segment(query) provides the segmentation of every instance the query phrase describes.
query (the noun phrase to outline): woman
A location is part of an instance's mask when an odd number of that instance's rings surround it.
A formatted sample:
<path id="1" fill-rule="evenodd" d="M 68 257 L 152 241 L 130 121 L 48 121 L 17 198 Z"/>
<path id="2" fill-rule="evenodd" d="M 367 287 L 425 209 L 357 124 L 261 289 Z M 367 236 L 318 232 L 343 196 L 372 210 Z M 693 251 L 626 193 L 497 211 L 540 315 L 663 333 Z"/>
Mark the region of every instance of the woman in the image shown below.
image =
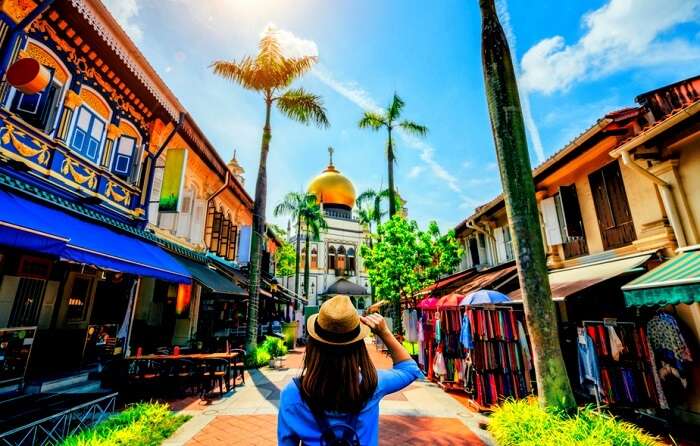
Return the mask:
<path id="1" fill-rule="evenodd" d="M 322 305 L 318 314 L 310 317 L 307 322 L 308 340 L 301 376 L 286 386 L 282 391 L 278 419 L 278 445 L 298 446 L 300 442 L 307 446 L 333 444 L 333 439 L 346 438 L 349 442 L 343 444 L 378 445 L 379 402 L 385 395 L 401 390 L 422 375 L 416 363 L 392 334 L 383 318 L 377 314 L 360 317 L 347 295 L 338 295 L 328 300 Z M 376 370 L 370 359 L 364 339 L 371 331 L 384 342 L 391 353 L 394 366 L 391 370 Z"/>

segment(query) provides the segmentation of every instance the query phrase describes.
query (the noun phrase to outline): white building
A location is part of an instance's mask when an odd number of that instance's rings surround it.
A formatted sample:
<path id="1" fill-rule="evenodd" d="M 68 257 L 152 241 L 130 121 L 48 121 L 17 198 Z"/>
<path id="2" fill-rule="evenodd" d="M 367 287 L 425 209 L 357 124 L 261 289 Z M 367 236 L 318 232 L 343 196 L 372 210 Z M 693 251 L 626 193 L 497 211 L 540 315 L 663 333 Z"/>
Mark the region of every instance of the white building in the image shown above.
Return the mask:
<path id="1" fill-rule="evenodd" d="M 360 247 L 367 239 L 368 233 L 354 216 L 353 211 L 355 204 L 356 193 L 352 182 L 334 167 L 331 156 L 329 166 L 309 183 L 308 191 L 315 194 L 320 201 L 329 229 L 322 232 L 319 240 L 310 240 L 310 272 L 309 305 L 320 305 L 326 298 L 336 294 L 345 294 L 350 296 L 357 308 L 361 310 L 367 308 L 371 303 L 369 279 L 359 254 Z M 297 236 L 300 237 L 302 248 L 299 293 L 304 294 L 304 269 L 305 261 L 304 250 L 305 236 L 303 228 L 301 235 L 294 234 L 290 239 L 290 243 L 296 243 Z M 294 289 L 295 276 L 283 279 L 287 288 Z"/>

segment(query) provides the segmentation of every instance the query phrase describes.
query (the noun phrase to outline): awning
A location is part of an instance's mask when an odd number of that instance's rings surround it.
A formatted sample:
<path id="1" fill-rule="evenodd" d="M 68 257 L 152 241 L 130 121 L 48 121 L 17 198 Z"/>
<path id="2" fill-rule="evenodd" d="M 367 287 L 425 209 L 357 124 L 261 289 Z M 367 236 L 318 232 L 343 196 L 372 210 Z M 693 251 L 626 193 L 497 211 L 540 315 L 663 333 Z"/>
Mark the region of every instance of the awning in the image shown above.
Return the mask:
<path id="1" fill-rule="evenodd" d="M 515 265 L 506 264 L 506 266 L 500 266 L 476 273 L 467 283 L 459 288 L 454 292 L 443 297 L 438 301 L 437 306 L 439 310 L 447 308 L 457 308 L 464 297 L 469 293 L 483 289 L 490 289 L 499 284 L 508 280 L 516 274 L 517 270 Z"/>
<path id="2" fill-rule="evenodd" d="M 652 254 L 648 253 L 643 253 L 612 260 L 604 261 L 568 268 L 551 271 L 549 275 L 550 286 L 553 300 L 562 300 L 587 288 L 625 273 L 634 272 L 650 258 Z M 522 292 L 520 288 L 508 294 L 512 300 L 522 300 Z"/>
<path id="3" fill-rule="evenodd" d="M 417 295 L 425 295 L 433 291 L 441 289 L 450 286 L 459 286 L 459 281 L 463 281 L 476 274 L 476 270 L 473 268 L 468 269 L 440 279 L 431 285 L 424 288 L 417 293 Z"/>
<path id="4" fill-rule="evenodd" d="M 627 306 L 662 306 L 700 302 L 700 246 L 694 246 L 686 249 L 678 255 L 622 287 Z"/>
<path id="5" fill-rule="evenodd" d="M 194 279 L 208 289 L 217 294 L 245 296 L 247 293 L 230 279 L 222 274 L 210 268 L 209 266 L 192 261 L 183 257 L 178 256 L 177 261 L 181 263 L 191 274 Z"/>
<path id="6" fill-rule="evenodd" d="M 152 277 L 175 283 L 191 283 L 191 277 L 187 270 L 165 251 L 156 245 L 99 224 L 86 221 L 64 211 L 0 189 L 0 244 L 56 256 L 65 260 L 92 265 L 101 268 L 142 276 Z"/>

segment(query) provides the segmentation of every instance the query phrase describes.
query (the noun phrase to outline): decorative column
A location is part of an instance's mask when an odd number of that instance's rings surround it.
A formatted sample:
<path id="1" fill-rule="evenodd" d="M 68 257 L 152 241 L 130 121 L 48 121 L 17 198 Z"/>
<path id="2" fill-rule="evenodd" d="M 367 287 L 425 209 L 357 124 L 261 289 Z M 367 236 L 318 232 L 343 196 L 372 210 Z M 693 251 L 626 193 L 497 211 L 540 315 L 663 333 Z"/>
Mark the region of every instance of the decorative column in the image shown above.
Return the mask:
<path id="1" fill-rule="evenodd" d="M 69 89 L 66 94 L 56 136 L 60 140 L 67 143 L 70 126 L 75 109 L 82 104 L 82 99 L 77 92 Z"/>
<path id="2" fill-rule="evenodd" d="M 107 128 L 105 144 L 101 162 L 101 166 L 109 168 L 109 163 L 111 159 L 114 145 L 117 140 L 121 135 L 121 132 L 118 126 L 113 123 L 110 123 Z"/>

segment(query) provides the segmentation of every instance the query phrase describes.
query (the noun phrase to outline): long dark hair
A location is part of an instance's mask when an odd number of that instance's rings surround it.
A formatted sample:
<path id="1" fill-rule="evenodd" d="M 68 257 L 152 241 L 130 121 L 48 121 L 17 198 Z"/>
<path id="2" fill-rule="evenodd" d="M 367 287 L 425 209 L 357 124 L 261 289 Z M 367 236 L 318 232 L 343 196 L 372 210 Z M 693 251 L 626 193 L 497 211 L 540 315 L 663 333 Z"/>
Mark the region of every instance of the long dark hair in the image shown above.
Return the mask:
<path id="1" fill-rule="evenodd" d="M 326 345 L 309 337 L 306 349 L 301 378 L 302 395 L 307 404 L 312 405 L 312 409 L 345 413 L 359 413 L 374 393 L 378 382 L 376 369 L 369 356 L 364 340 L 345 346 Z"/>

